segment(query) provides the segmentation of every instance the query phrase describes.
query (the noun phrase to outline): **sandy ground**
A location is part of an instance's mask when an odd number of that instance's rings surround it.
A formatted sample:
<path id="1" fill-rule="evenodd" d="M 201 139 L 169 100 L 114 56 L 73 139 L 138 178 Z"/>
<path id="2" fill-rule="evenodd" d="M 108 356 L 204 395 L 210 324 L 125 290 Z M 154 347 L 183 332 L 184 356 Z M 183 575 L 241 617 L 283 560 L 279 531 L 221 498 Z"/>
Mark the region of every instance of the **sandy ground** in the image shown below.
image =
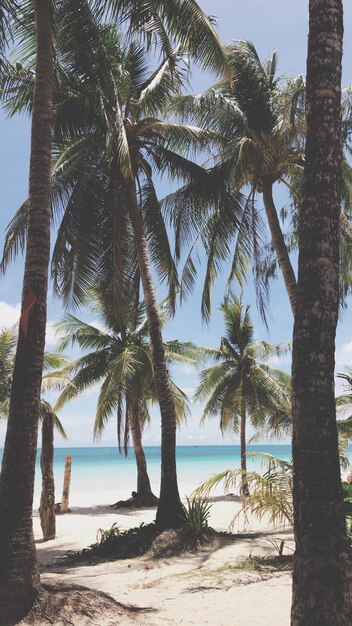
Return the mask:
<path id="1" fill-rule="evenodd" d="M 145 609 L 125 619 L 122 623 L 150 626 L 166 626 L 180 624 L 184 626 L 210 624 L 217 626 L 290 626 L 291 577 L 288 571 L 257 571 L 241 567 L 244 558 L 276 554 L 270 542 L 272 538 L 285 538 L 285 554 L 293 551 L 292 528 L 270 528 L 265 520 L 251 520 L 251 527 L 244 528 L 243 520 L 238 520 L 232 530 L 239 536 L 231 542 L 218 541 L 196 553 L 156 560 L 144 557 L 137 559 L 78 566 L 48 567 L 56 558 L 61 556 L 68 550 L 80 549 L 94 542 L 98 528 L 108 529 L 115 521 L 121 530 L 153 521 L 155 517 L 155 510 L 125 511 L 113 511 L 107 507 L 75 507 L 70 514 L 57 517 L 57 539 L 45 543 L 41 541 L 39 519 L 35 515 L 34 524 L 39 559 L 42 566 L 43 581 L 61 581 L 78 584 L 109 593 L 119 602 Z M 226 530 L 241 505 L 236 501 L 228 501 L 220 498 L 213 503 L 210 523 L 216 530 Z M 106 622 L 102 619 L 97 626 L 105 626 Z"/>

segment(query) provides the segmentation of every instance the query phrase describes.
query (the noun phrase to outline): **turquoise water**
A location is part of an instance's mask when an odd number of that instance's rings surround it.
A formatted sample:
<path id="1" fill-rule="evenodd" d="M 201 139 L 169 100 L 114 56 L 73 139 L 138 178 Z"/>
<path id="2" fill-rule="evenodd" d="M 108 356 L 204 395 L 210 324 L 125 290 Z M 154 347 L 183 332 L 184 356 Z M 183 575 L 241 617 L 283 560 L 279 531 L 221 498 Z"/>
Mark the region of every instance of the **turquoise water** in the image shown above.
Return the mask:
<path id="1" fill-rule="evenodd" d="M 55 449 L 54 467 L 56 490 L 56 500 L 60 500 L 63 478 L 65 456 L 69 453 L 72 457 L 71 505 L 90 506 L 88 505 L 110 503 L 123 498 L 127 498 L 136 487 L 136 470 L 133 450 L 130 449 L 127 458 L 120 454 L 117 448 L 97 447 L 83 448 L 59 448 Z M 177 446 L 177 457 L 178 481 L 181 498 L 189 494 L 202 482 L 217 472 L 240 467 L 240 445 L 229 446 Z M 160 447 L 145 447 L 149 474 L 154 493 L 158 494 L 160 481 Z M 268 453 L 287 461 L 291 460 L 291 445 L 253 445 L 248 447 L 248 452 L 254 451 Z M 36 475 L 34 506 L 38 505 L 40 489 L 40 469 L 38 452 Z M 263 467 L 259 459 L 248 456 L 247 467 L 261 472 Z M 352 462 L 352 449 L 350 455 Z"/>

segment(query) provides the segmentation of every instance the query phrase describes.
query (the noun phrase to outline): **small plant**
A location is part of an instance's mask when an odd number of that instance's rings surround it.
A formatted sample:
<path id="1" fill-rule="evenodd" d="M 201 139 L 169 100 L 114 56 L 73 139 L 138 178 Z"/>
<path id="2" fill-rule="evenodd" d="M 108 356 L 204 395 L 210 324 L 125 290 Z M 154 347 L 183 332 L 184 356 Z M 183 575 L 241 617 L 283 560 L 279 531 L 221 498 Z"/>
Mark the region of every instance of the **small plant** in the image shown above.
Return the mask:
<path id="1" fill-rule="evenodd" d="M 276 538 L 268 538 L 267 541 L 272 545 L 274 549 L 277 553 L 279 557 L 283 557 L 283 552 L 285 547 L 286 539 Z"/>
<path id="2" fill-rule="evenodd" d="M 191 499 L 187 498 L 187 506 L 183 506 L 184 517 L 185 519 L 183 526 L 186 536 L 190 544 L 194 546 L 202 542 L 205 536 L 211 532 L 208 522 L 212 505 L 201 499 Z"/>
<path id="3" fill-rule="evenodd" d="M 114 538 L 118 536 L 120 536 L 120 530 L 115 521 L 110 528 L 106 530 L 102 529 L 103 528 L 98 529 L 96 537 L 97 541 L 97 543 L 101 545 Z"/>

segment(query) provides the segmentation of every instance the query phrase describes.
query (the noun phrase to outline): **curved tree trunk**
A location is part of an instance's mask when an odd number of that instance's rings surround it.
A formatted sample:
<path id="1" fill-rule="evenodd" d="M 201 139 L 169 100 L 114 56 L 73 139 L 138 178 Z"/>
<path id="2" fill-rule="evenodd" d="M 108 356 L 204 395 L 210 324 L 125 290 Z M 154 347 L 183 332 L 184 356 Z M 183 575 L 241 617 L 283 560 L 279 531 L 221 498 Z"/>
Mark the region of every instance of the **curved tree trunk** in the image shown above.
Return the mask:
<path id="1" fill-rule="evenodd" d="M 272 182 L 269 178 L 264 178 L 263 183 L 263 199 L 274 250 L 282 273 L 286 289 L 289 299 L 293 315 L 295 314 L 297 290 L 297 285 L 295 275 L 292 267 L 287 248 L 281 228 L 273 198 L 272 191 Z"/>
<path id="2" fill-rule="evenodd" d="M 296 549 L 294 557 L 292 619 L 292 626 L 346 626 L 352 623 L 352 603 L 348 588 L 348 551 L 345 533 L 345 520 L 339 464 L 334 391 L 334 365 L 335 339 L 339 300 L 339 243 L 340 187 L 342 150 L 340 97 L 342 41 L 343 25 L 341 0 L 310 0 L 310 23 L 307 70 L 307 133 L 303 199 L 299 222 L 299 265 L 297 303 L 293 339 L 293 406 L 294 522 Z"/>
<path id="3" fill-rule="evenodd" d="M 171 392 L 165 360 L 159 313 L 152 280 L 147 242 L 145 238 L 142 220 L 138 205 L 135 184 L 135 180 L 127 180 L 126 185 L 130 203 L 129 210 L 136 243 L 138 262 L 143 289 L 149 329 L 153 368 L 155 383 L 159 401 L 161 417 L 161 482 L 159 503 L 156 518 L 156 525 L 159 530 L 179 527 L 182 521 L 183 511 L 178 491 L 176 465 L 176 415 L 174 401 Z"/>
<path id="4" fill-rule="evenodd" d="M 246 458 L 246 402 L 244 397 L 241 403 L 241 410 L 240 433 L 240 440 L 241 452 L 240 450 L 241 458 L 241 469 L 243 473 L 242 475 L 241 490 L 241 495 L 243 498 L 248 497 L 249 493 L 247 480 L 244 477 L 247 471 Z"/>
<path id="5" fill-rule="evenodd" d="M 52 87 L 52 46 L 50 4 L 47 0 L 35 0 L 35 12 L 37 45 L 36 74 L 34 91 L 29 186 L 29 217 L 20 327 L 13 376 L 9 414 L 0 481 L 0 609 L 1 623 L 6 624 L 17 620 L 28 611 L 37 595 L 40 583 L 39 572 L 37 565 L 32 523 L 34 476 L 36 456 L 42 370 L 46 323 L 46 307 L 50 242 L 50 189 L 51 155 Z"/>
<path id="6" fill-rule="evenodd" d="M 41 459 L 42 487 L 39 511 L 42 531 L 44 541 L 55 539 L 56 533 L 55 504 L 55 488 L 53 467 L 54 455 L 54 422 L 52 414 L 46 414 L 43 419 L 42 426 L 42 440 Z"/>
<path id="7" fill-rule="evenodd" d="M 141 428 L 140 425 L 138 403 L 132 401 L 130 415 L 130 428 L 136 461 L 137 469 L 137 490 L 136 503 L 140 506 L 154 506 L 158 503 L 158 499 L 152 492 L 149 478 L 147 470 L 147 464 L 145 455 L 142 444 Z"/>

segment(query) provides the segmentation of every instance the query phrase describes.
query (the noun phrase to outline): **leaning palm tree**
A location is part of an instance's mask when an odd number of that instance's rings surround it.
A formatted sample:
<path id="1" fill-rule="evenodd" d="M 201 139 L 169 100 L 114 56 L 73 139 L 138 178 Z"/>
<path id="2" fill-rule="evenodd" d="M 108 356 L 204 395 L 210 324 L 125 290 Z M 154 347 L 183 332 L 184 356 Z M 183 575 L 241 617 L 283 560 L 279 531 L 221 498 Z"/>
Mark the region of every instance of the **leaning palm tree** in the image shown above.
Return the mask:
<path id="1" fill-rule="evenodd" d="M 45 0 L 35 0 L 34 7 L 36 30 L 36 76 L 34 84 L 29 186 L 27 246 L 23 284 L 21 314 L 21 328 L 19 334 L 12 383 L 9 414 L 0 479 L 0 613 L 4 623 L 15 623 L 30 609 L 40 589 L 40 578 L 36 557 L 32 523 L 32 511 L 38 423 L 40 407 L 40 395 L 45 337 L 48 270 L 50 251 L 50 222 L 51 218 L 50 203 L 52 91 L 52 41 L 51 4 Z"/>
<path id="2" fill-rule="evenodd" d="M 4 622 L 14 622 L 29 610 L 40 590 L 40 577 L 36 559 L 31 516 L 34 482 L 34 474 L 43 356 L 45 339 L 47 286 L 50 249 L 50 189 L 52 120 L 53 50 L 51 11 L 62 3 L 53 3 L 46 0 L 34 0 L 36 67 L 32 104 L 32 134 L 30 163 L 28 227 L 26 239 L 27 244 L 21 313 L 22 329 L 19 335 L 10 406 L 9 419 L 2 465 L 0 484 L 0 613 Z M 168 21 L 165 28 L 174 33 L 176 39 L 183 34 L 189 41 L 194 33 L 203 31 L 207 42 L 205 48 L 202 41 L 196 52 L 206 62 L 207 53 L 210 64 L 214 58 L 212 43 L 219 44 L 211 25 L 194 1 L 184 3 L 175 1 L 171 4 L 178 8 L 177 14 L 180 19 L 174 20 L 166 2 L 154 4 L 155 9 L 159 10 L 159 19 L 149 23 L 149 39 L 153 41 L 153 32 L 165 41 L 162 8 Z M 104 2 L 104 9 L 109 6 L 121 13 L 122 3 Z M 76 14 L 76 23 L 80 24 L 81 16 L 75 0 Z M 146 6 L 139 3 L 140 10 L 147 18 Z M 0 7 L 7 9 L 9 4 L 3 0 Z M 75 45 L 81 40 L 78 36 Z"/>
<path id="3" fill-rule="evenodd" d="M 195 400 L 207 400 L 203 414 L 203 420 L 208 416 L 220 416 L 220 427 L 222 432 L 227 431 L 240 433 L 241 455 L 241 469 L 243 473 L 242 496 L 248 495 L 248 488 L 245 478 L 247 469 L 246 464 L 246 427 L 248 418 L 255 428 L 264 423 L 268 415 L 279 410 L 288 402 L 287 383 L 289 376 L 284 372 L 273 368 L 264 362 L 271 357 L 285 353 L 289 348 L 284 344 L 272 345 L 262 341 L 254 341 L 254 328 L 250 318 L 250 306 L 245 307 L 240 299 L 233 297 L 233 299 L 224 303 L 221 308 L 224 316 L 225 335 L 221 340 L 220 349 L 212 351 L 217 364 L 200 372 L 201 381 L 195 393 Z"/>
<path id="4" fill-rule="evenodd" d="M 143 290 L 150 335 L 152 360 L 162 420 L 162 476 L 157 521 L 158 528 L 179 525 L 183 513 L 177 486 L 175 451 L 176 415 L 166 367 L 158 312 L 151 271 L 151 261 L 159 278 L 167 280 L 170 286 L 170 302 L 173 307 L 177 285 L 177 276 L 155 187 L 153 172 L 191 179 L 204 177 L 204 170 L 187 158 L 184 153 L 203 148 L 214 138 L 214 133 L 192 126 L 163 121 L 159 118 L 175 93 L 180 90 L 184 76 L 182 61 L 176 66 L 167 58 L 153 71 L 148 70 L 149 59 L 143 47 L 133 42 L 126 47 L 121 37 L 112 26 L 102 26 L 87 9 L 80 38 L 88 40 L 85 47 L 77 46 L 74 37 L 76 32 L 68 18 L 63 15 L 62 56 L 57 68 L 57 98 L 54 121 L 54 135 L 60 151 L 54 166 L 52 189 L 53 212 L 61 220 L 53 256 L 53 275 L 57 290 L 67 302 L 82 304 L 98 272 L 104 273 L 107 265 L 115 268 L 111 297 L 116 311 L 121 303 L 124 281 L 129 282 L 137 264 Z M 27 207 L 25 203 L 13 221 L 6 245 L 5 262 L 24 240 Z M 18 88 L 15 94 L 11 93 L 8 103 L 14 110 L 24 105 L 26 89 Z"/>
<path id="5" fill-rule="evenodd" d="M 120 312 L 119 325 L 110 326 L 101 302 L 97 301 L 93 312 L 99 315 L 99 319 L 104 325 L 105 330 L 84 322 L 71 315 L 67 315 L 57 326 L 60 333 L 59 350 L 65 350 L 68 346 L 81 348 L 85 354 L 61 370 L 48 375 L 48 381 L 51 375 L 54 380 L 60 381 L 60 377 L 67 381 L 54 407 L 56 411 L 94 384 L 100 384 L 100 389 L 93 432 L 95 438 L 100 437 L 109 419 L 116 414 L 119 449 L 123 446 L 127 454 L 128 434 L 131 433 L 137 468 L 137 488 L 133 506 L 153 506 L 159 502 L 152 492 L 147 469 L 146 459 L 142 444 L 142 432 L 144 424 L 149 420 L 149 404 L 157 401 L 156 385 L 154 379 L 148 325 L 143 304 L 139 305 L 137 313 L 134 304 L 125 305 L 124 313 Z M 170 378 L 170 385 L 176 409 L 178 422 L 184 417 L 187 409 L 186 397 Z M 166 342 L 164 348 L 167 362 L 191 360 L 181 353 L 180 343 Z"/>
<path id="6" fill-rule="evenodd" d="M 253 44 L 247 41 L 239 41 L 225 47 L 233 76 L 233 82 L 222 81 L 201 95 L 180 96 L 175 99 L 172 109 L 179 117 L 220 134 L 224 140 L 220 150 L 214 151 L 207 163 L 209 176 L 212 182 L 212 195 L 204 185 L 201 190 L 192 183 L 165 198 L 165 207 L 175 228 L 177 255 L 184 243 L 189 247 L 192 236 L 195 243 L 191 246 L 183 272 L 182 291 L 185 295 L 193 288 L 196 272 L 198 243 L 202 243 L 208 256 L 202 301 L 202 314 L 209 317 L 211 302 L 210 289 L 222 263 L 231 260 L 230 283 L 234 278 L 243 282 L 249 268 L 253 267 L 259 307 L 264 319 L 268 298 L 269 280 L 280 268 L 293 313 L 296 300 L 296 278 L 290 255 L 291 250 L 297 247 L 297 211 L 301 205 L 306 133 L 305 84 L 301 76 L 284 80 L 277 75 L 277 53 L 266 63 L 262 63 Z M 349 292 L 351 283 L 351 257 L 350 253 L 351 227 L 349 218 L 351 213 L 351 167 L 346 158 L 343 165 L 343 189 L 341 243 L 342 281 L 341 296 Z M 275 188 L 279 185 L 287 187 L 291 201 L 282 213 L 290 228 L 281 220 L 274 198 Z M 236 195 L 233 201 L 214 206 L 216 191 L 226 187 L 236 194 L 241 191 L 245 196 L 240 212 Z M 350 125 L 351 92 L 348 88 L 344 93 L 345 118 L 343 124 L 345 144 L 348 149 Z M 213 210 L 209 211 L 209 205 L 213 204 Z M 266 220 L 262 218 L 262 206 Z M 266 234 L 268 227 L 269 241 Z"/>

